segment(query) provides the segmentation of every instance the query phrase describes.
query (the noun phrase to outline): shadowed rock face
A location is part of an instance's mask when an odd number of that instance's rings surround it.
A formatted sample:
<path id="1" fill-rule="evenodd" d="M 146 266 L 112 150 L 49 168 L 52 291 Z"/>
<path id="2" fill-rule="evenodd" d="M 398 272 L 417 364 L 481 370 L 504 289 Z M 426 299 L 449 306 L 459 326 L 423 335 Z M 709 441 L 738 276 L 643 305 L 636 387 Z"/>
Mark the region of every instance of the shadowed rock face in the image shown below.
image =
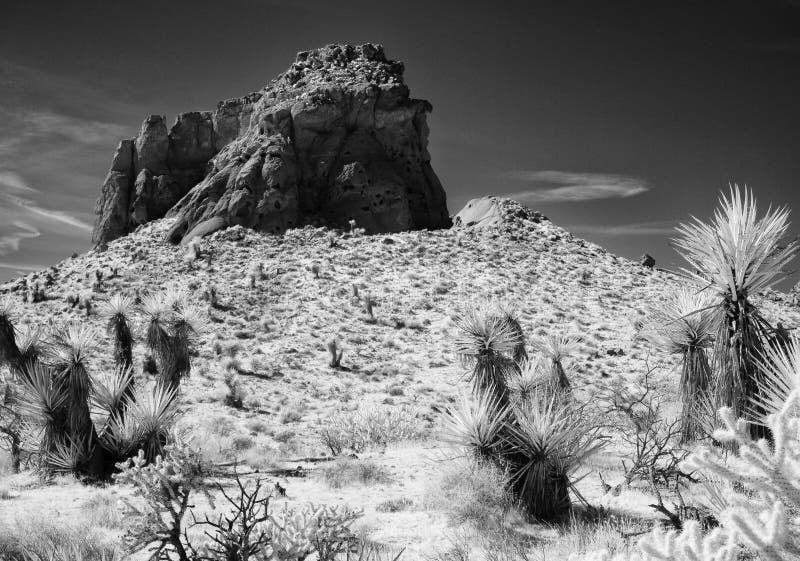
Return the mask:
<path id="1" fill-rule="evenodd" d="M 174 243 L 236 224 L 275 233 L 310 223 L 345 227 L 351 219 L 371 233 L 450 226 L 444 190 L 432 168 L 427 147 L 428 128 L 426 118 L 432 107 L 427 101 L 411 99 L 403 80 L 403 63 L 387 60 L 380 46 L 366 44 L 361 46 L 331 45 L 317 50 L 299 53 L 294 64 L 260 92 L 219 103 L 215 112 L 182 113 L 169 130 L 163 116 L 151 116 L 145 121 L 137 138 L 121 141 L 96 206 L 97 217 L 93 237 L 98 244 L 126 234 L 142 223 L 169 215 L 177 219 L 166 237 Z"/>

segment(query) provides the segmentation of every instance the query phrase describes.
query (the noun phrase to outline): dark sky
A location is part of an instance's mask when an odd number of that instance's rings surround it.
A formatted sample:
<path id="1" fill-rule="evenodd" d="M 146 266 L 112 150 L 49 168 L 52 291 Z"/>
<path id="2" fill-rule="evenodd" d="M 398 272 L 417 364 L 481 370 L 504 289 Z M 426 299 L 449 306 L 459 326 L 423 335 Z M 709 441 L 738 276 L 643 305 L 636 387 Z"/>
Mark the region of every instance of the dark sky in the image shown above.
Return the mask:
<path id="1" fill-rule="evenodd" d="M 435 109 L 429 119 L 432 162 L 446 189 L 452 214 L 470 198 L 487 194 L 513 194 L 559 224 L 624 256 L 635 257 L 648 250 L 665 267 L 678 262 L 668 244 L 672 226 L 692 214 L 709 217 L 719 191 L 733 181 L 753 187 L 759 202 L 800 207 L 800 1 L 596 2 L 483 1 L 325 2 L 294 0 L 156 1 L 7 2 L 0 14 L 0 279 L 45 266 L 88 247 L 94 203 L 119 138 L 134 136 L 146 115 L 210 109 L 220 100 L 257 90 L 292 63 L 295 52 L 335 42 L 382 42 L 389 57 L 406 62 L 406 80 L 414 96 L 430 100 Z"/>

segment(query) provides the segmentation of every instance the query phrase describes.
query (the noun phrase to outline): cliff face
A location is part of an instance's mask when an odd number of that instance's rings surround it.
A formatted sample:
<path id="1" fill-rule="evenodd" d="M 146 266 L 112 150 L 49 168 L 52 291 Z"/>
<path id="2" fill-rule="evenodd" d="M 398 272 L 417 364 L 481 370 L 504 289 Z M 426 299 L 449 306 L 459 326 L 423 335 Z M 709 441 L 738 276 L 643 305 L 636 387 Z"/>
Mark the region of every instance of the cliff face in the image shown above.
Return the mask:
<path id="1" fill-rule="evenodd" d="M 236 224 L 274 233 L 309 223 L 345 227 L 351 219 L 371 233 L 450 226 L 444 190 L 432 168 L 427 147 L 429 102 L 412 99 L 403 80 L 403 63 L 387 60 L 381 47 L 369 44 L 359 46 L 334 45 L 298 54 L 294 65 L 259 92 L 219 103 L 215 111 L 182 113 L 169 130 L 163 116 L 150 116 L 136 138 L 121 141 L 96 206 L 95 243 L 104 243 L 130 232 L 140 224 L 169 215 L 177 219 L 166 237 L 174 243 Z"/>

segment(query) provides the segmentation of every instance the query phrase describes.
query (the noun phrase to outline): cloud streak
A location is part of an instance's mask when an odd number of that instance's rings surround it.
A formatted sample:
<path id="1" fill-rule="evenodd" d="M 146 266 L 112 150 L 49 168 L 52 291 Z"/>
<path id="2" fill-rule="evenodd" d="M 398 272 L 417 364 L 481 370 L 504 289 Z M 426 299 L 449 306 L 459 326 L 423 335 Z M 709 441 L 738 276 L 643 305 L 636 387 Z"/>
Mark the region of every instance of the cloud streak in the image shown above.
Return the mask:
<path id="1" fill-rule="evenodd" d="M 617 225 L 581 225 L 565 226 L 569 231 L 582 234 L 593 234 L 609 236 L 661 236 L 674 234 L 678 220 L 673 221 L 661 221 L 641 222 Z"/>
<path id="2" fill-rule="evenodd" d="M 554 203 L 581 202 L 606 199 L 627 198 L 647 192 L 652 188 L 648 182 L 640 178 L 626 175 L 572 172 L 553 170 L 542 170 L 540 171 L 513 171 L 500 174 L 505 178 L 532 184 L 534 188 L 503 195 L 525 203 L 540 203 L 545 202 Z"/>

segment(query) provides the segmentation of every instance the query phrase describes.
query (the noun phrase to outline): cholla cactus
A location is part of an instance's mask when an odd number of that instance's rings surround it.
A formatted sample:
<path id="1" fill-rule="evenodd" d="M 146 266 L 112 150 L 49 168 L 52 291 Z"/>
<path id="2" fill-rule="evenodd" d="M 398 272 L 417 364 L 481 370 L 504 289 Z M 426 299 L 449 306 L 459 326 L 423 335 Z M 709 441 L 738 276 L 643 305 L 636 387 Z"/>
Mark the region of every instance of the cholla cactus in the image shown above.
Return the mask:
<path id="1" fill-rule="evenodd" d="M 582 556 L 573 556 L 570 561 L 737 561 L 742 545 L 755 552 L 761 561 L 797 561 L 800 557 L 800 523 L 796 517 L 800 504 L 800 447 L 797 440 L 800 433 L 800 389 L 794 389 L 788 395 L 781 408 L 767 418 L 766 423 L 773 433 L 774 445 L 764 439 L 752 441 L 747 421 L 735 417 L 732 408 L 722 408 L 718 414 L 724 426 L 713 434 L 719 442 L 735 444 L 736 454 L 728 456 L 718 448 L 701 448 L 684 462 L 682 469 L 705 473 L 726 483 L 735 485 L 730 492 L 718 493 L 709 504 L 722 526 L 704 535 L 696 522 L 686 522 L 683 532 L 664 532 L 657 528 L 639 541 L 641 553 L 630 556 L 613 556 L 604 551 Z M 742 487 L 752 492 L 744 494 L 733 489 Z"/>
<path id="2" fill-rule="evenodd" d="M 710 398 L 711 370 L 707 360 L 706 351 L 713 343 L 712 333 L 715 321 L 716 299 L 707 291 L 700 291 L 693 288 L 681 288 L 671 295 L 658 307 L 653 310 L 648 338 L 662 350 L 682 357 L 680 386 L 682 407 L 681 426 L 681 435 L 683 442 L 706 436 L 706 428 L 708 424 L 704 418 Z"/>

